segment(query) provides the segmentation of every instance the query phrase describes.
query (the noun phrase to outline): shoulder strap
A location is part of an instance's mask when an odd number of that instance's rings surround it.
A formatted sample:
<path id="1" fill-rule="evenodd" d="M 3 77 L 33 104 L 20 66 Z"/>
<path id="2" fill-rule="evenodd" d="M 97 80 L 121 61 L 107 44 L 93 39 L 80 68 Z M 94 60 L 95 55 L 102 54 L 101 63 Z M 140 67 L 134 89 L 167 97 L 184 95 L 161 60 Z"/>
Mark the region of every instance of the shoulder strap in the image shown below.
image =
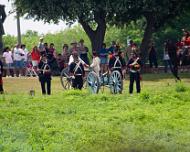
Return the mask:
<path id="1" fill-rule="evenodd" d="M 77 64 L 76 62 L 76 65 L 74 69 L 74 76 L 78 70 L 79 68 L 82 73 L 82 70 L 80 66 L 81 62 L 80 60 Z"/>
<path id="2" fill-rule="evenodd" d="M 120 60 L 119 57 L 115 57 L 116 59 L 114 64 L 114 68 L 121 68 L 122 65 Z M 119 66 L 115 66 L 117 65 L 118 62 L 119 64 Z"/>

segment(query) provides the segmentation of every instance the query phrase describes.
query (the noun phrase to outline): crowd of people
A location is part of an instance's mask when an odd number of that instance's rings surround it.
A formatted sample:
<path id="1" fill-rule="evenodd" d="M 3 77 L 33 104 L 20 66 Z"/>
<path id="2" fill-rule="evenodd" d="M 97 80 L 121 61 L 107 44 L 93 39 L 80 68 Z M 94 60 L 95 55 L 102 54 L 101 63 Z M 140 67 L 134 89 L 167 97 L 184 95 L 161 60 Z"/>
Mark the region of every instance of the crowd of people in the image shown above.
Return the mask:
<path id="1" fill-rule="evenodd" d="M 85 44 L 83 38 L 78 42 L 74 41 L 69 44 L 64 44 L 60 53 L 58 53 L 53 43 L 44 43 L 44 39 L 45 38 L 41 37 L 38 45 L 33 47 L 34 48 L 30 51 L 27 50 L 26 45 L 22 44 L 22 45 L 17 44 L 14 48 L 4 47 L 3 58 L 1 65 L 1 74 L 0 72 L 1 77 L 4 75 L 15 77 L 24 76 L 28 75 L 28 70 L 33 70 L 33 73 L 39 76 L 39 79 L 41 83 L 42 93 L 45 94 L 51 94 L 51 78 L 52 72 L 56 70 L 56 68 L 59 74 L 64 68 L 69 66 L 69 70 L 70 74 L 73 79 L 73 87 L 77 89 L 82 89 L 83 85 L 83 78 L 85 74 L 85 68 L 91 67 L 95 72 L 99 76 L 107 71 L 118 70 L 124 79 L 126 69 L 128 69 L 130 78 L 129 93 L 133 93 L 133 84 L 136 80 L 136 85 L 137 93 L 140 93 L 140 71 L 142 64 L 140 56 L 140 50 L 138 47 L 138 45 L 131 40 L 128 45 L 125 51 L 121 51 L 120 46 L 114 41 L 112 42 L 110 47 L 106 47 L 106 43 L 103 43 L 101 49 L 94 52 L 93 53 L 92 63 L 90 64 L 89 56 L 88 53 L 89 49 Z M 164 57 L 164 61 L 165 65 L 170 67 L 172 72 L 177 79 L 181 79 L 178 76 L 178 72 L 177 68 L 179 59 L 184 58 L 184 52 L 190 54 L 189 50 L 190 46 L 190 33 L 184 30 L 184 35 L 181 41 L 176 44 L 169 40 L 165 43 Z M 157 52 L 155 48 L 154 43 L 151 42 L 148 50 L 149 54 L 149 64 L 151 69 L 154 65 L 156 69 L 158 67 L 157 56 Z M 0 85 L 0 93 L 2 89 L 3 90 Z M 167 69 L 164 70 L 167 72 Z M 47 86 L 47 89 L 44 87 Z M 1 86 L 1 80 L 0 83 Z"/>

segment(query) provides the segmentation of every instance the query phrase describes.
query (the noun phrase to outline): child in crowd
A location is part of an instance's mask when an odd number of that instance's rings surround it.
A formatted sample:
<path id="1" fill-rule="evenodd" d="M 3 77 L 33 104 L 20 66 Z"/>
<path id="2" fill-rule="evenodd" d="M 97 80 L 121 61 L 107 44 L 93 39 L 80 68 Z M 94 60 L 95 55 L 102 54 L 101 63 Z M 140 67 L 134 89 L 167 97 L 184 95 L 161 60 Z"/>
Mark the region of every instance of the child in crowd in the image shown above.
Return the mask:
<path id="1" fill-rule="evenodd" d="M 84 67 L 81 61 L 82 60 L 79 60 L 78 52 L 75 51 L 71 54 L 73 54 L 73 59 L 74 59 L 72 63 L 71 63 L 69 67 L 69 71 L 71 75 L 71 76 L 73 79 L 72 83 L 72 87 L 75 89 L 77 89 L 81 90 L 83 86 L 83 78 L 85 74 Z"/>
<path id="2" fill-rule="evenodd" d="M 41 84 L 42 93 L 43 95 L 47 94 L 50 95 L 51 93 L 51 70 L 49 64 L 48 64 L 46 55 L 43 55 L 41 58 L 40 62 L 38 66 L 39 80 Z M 47 86 L 47 91 L 46 88 L 46 84 Z"/>

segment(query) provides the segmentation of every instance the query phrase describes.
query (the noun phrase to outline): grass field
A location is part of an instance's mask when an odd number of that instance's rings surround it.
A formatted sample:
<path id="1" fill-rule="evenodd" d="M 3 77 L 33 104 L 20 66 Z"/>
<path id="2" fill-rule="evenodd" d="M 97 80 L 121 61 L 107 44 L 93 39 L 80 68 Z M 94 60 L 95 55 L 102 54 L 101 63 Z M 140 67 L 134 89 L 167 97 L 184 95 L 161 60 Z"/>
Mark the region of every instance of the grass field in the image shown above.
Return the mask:
<path id="1" fill-rule="evenodd" d="M 11 152 L 38 152 L 42 151 L 49 152 L 190 152 L 190 73 L 182 74 L 182 83 L 176 83 L 171 75 L 158 74 L 144 75 L 142 83 L 142 93 L 138 95 L 135 92 L 132 96 L 128 94 L 128 81 L 126 81 L 123 94 L 119 95 L 111 95 L 109 91 L 95 95 L 91 95 L 88 90 L 79 91 L 73 90 L 67 91 L 63 91 L 58 78 L 53 78 L 52 83 L 52 96 L 41 96 L 39 81 L 35 78 L 4 78 L 4 84 L 5 94 L 0 96 L 0 151 Z M 29 96 L 29 90 L 35 89 L 36 95 L 33 97 Z"/>

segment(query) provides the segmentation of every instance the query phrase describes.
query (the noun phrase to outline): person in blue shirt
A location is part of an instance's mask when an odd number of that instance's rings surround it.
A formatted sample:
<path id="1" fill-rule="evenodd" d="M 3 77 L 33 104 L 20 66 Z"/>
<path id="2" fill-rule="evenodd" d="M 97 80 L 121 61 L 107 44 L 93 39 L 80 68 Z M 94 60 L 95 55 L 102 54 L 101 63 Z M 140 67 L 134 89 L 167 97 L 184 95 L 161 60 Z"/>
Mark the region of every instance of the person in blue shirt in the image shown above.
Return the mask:
<path id="1" fill-rule="evenodd" d="M 101 63 L 100 67 L 101 65 L 101 73 L 105 73 L 107 71 L 108 67 L 108 49 L 106 48 L 106 44 L 104 43 L 103 42 L 102 47 L 99 51 L 100 63 Z"/>

